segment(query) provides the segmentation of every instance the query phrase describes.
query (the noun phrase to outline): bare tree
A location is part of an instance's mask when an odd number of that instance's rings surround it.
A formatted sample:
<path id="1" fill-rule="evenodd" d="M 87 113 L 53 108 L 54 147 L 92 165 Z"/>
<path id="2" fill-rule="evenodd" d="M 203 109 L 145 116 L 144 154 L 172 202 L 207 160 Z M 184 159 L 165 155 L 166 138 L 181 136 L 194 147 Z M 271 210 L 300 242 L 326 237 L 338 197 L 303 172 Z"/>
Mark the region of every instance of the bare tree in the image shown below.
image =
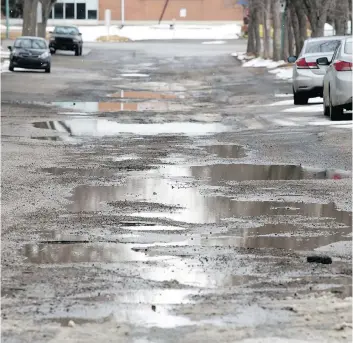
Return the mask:
<path id="1" fill-rule="evenodd" d="M 312 32 L 312 37 L 319 37 L 324 35 L 324 28 L 327 18 L 328 11 L 333 0 L 302 0 L 306 10 L 310 24 Z M 335 0 L 338 1 L 343 1 L 341 0 Z"/>
<path id="2" fill-rule="evenodd" d="M 42 23 L 38 23 L 38 36 L 41 37 L 45 38 L 46 36 L 46 30 L 47 24 L 51 10 L 54 4 L 57 0 L 38 0 L 41 2 L 42 6 Z"/>
<path id="3" fill-rule="evenodd" d="M 263 57 L 266 59 L 270 58 L 270 48 L 271 28 L 270 18 L 271 10 L 271 0 L 264 0 L 263 17 L 263 40 L 264 38 L 263 47 Z"/>
<path id="4" fill-rule="evenodd" d="M 35 36 L 36 34 L 37 9 L 38 0 L 25 0 L 23 4 L 23 20 L 22 35 L 27 36 Z"/>
<path id="5" fill-rule="evenodd" d="M 255 25 L 253 15 L 253 7 L 254 3 L 253 0 L 250 0 L 249 3 L 249 16 L 248 33 L 247 52 L 248 55 L 256 55 L 255 38 Z"/>
<path id="6" fill-rule="evenodd" d="M 306 8 L 303 4 L 303 0 L 290 0 L 290 5 L 291 7 L 292 5 L 293 11 L 296 15 L 297 20 L 298 24 L 298 28 L 299 32 L 297 37 L 298 41 L 296 39 L 296 53 L 298 56 L 304 44 L 304 42 L 307 38 L 307 21 Z M 294 21 L 292 21 L 293 29 L 294 27 Z"/>
<path id="7" fill-rule="evenodd" d="M 281 54 L 280 50 L 281 44 L 281 25 L 280 8 L 280 4 L 279 0 L 272 0 L 272 8 L 273 28 L 273 60 L 276 61 L 280 60 Z"/>
<path id="8" fill-rule="evenodd" d="M 336 33 L 336 35 L 344 35 L 347 33 L 349 17 L 349 6 L 350 0 L 337 0 L 339 1 L 335 1 L 333 8 L 334 20 L 334 26 Z"/>

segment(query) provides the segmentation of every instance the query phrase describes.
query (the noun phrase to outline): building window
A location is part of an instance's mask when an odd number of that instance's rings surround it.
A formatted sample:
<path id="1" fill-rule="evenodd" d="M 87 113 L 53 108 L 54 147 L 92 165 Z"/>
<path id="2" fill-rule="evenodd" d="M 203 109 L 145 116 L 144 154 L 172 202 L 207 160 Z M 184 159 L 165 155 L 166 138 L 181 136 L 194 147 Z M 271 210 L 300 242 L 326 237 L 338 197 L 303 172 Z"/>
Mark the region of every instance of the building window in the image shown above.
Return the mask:
<path id="1" fill-rule="evenodd" d="M 68 19 L 74 19 L 75 17 L 75 12 L 74 3 L 65 3 L 65 18 Z"/>
<path id="2" fill-rule="evenodd" d="M 64 17 L 64 8 L 63 3 L 56 3 L 54 6 L 54 19 L 63 19 Z"/>
<path id="3" fill-rule="evenodd" d="M 86 19 L 86 4 L 84 3 L 76 3 L 76 9 L 77 15 L 77 19 Z"/>
<path id="4" fill-rule="evenodd" d="M 90 10 L 86 11 L 88 12 L 88 18 L 86 19 L 97 19 L 97 10 Z"/>

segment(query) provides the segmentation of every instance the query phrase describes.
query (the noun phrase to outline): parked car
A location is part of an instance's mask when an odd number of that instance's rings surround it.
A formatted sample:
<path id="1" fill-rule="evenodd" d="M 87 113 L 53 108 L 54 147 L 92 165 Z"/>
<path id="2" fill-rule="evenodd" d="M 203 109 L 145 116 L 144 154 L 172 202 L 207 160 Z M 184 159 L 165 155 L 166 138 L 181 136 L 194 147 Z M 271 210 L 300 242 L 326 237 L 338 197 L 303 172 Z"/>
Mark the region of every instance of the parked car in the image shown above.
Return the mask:
<path id="1" fill-rule="evenodd" d="M 73 51 L 75 52 L 75 56 L 82 56 L 83 44 L 82 35 L 79 31 L 77 27 L 73 26 L 56 26 L 53 32 L 50 32 L 51 36 L 50 37 L 50 41 L 49 46 L 52 53 L 55 54 L 56 50 L 60 50 Z"/>
<path id="2" fill-rule="evenodd" d="M 331 37 L 310 38 L 305 41 L 301 52 L 298 57 L 294 56 L 289 57 L 288 61 L 295 64 L 293 67 L 293 87 L 294 105 L 303 105 L 308 103 L 308 99 L 310 98 L 323 96 L 323 78 L 326 73 L 327 65 L 317 65 L 317 58 L 325 57 L 331 61 L 334 52 L 340 43 L 344 36 L 333 36 Z"/>
<path id="3" fill-rule="evenodd" d="M 10 59 L 9 70 L 13 72 L 15 68 L 36 69 L 44 69 L 46 73 L 50 73 L 51 69 L 51 56 L 49 48 L 47 43 L 45 39 L 37 37 L 27 36 L 23 36 L 17 38 L 14 43 L 13 47 L 9 45 L 8 49 L 10 50 Z"/>
<path id="4" fill-rule="evenodd" d="M 324 77 L 323 88 L 323 94 L 324 114 L 330 117 L 331 120 L 338 120 L 342 118 L 344 109 L 348 110 L 352 110 L 352 37 L 348 37 L 341 42 L 341 43 L 334 53 L 332 59 L 330 60 L 326 57 L 319 58 L 317 62 L 318 65 L 327 66 L 327 71 Z"/>

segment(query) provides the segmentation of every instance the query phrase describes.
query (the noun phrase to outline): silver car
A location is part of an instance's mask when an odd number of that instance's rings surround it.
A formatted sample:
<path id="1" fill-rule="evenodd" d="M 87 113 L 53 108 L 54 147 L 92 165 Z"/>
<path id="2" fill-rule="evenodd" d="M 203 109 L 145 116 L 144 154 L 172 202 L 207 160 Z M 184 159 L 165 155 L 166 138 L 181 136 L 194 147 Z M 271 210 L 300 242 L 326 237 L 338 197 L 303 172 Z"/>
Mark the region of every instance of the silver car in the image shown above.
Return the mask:
<path id="1" fill-rule="evenodd" d="M 305 41 L 301 52 L 298 57 L 293 56 L 288 59 L 288 61 L 295 64 L 293 68 L 293 85 L 294 105 L 303 105 L 308 103 L 308 99 L 310 98 L 323 96 L 323 79 L 326 73 L 327 65 L 317 65 L 317 59 L 321 57 L 326 57 L 330 61 L 336 48 L 345 37 L 339 36 L 330 37 L 310 38 Z"/>
<path id="2" fill-rule="evenodd" d="M 326 116 L 330 116 L 331 120 L 338 120 L 342 118 L 344 109 L 348 110 L 352 110 L 352 37 L 348 37 L 341 41 L 340 45 L 336 50 L 331 60 L 325 58 L 319 58 L 317 61 L 320 66 L 323 65 L 328 67 L 324 78 L 323 91 L 323 95 L 324 113 Z"/>

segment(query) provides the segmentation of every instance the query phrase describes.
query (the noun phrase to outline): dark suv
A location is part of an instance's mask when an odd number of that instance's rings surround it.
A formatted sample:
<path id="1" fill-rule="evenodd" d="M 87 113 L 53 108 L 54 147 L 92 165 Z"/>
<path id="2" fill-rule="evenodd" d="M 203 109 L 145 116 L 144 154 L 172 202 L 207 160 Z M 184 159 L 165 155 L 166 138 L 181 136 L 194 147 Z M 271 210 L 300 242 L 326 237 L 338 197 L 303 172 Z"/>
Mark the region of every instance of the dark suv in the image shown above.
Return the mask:
<path id="1" fill-rule="evenodd" d="M 77 27 L 73 26 L 56 26 L 53 32 L 50 32 L 51 35 L 50 40 L 49 47 L 52 54 L 55 54 L 56 50 L 65 50 L 74 51 L 76 56 L 82 55 L 82 50 L 83 46 L 82 35 L 79 31 Z"/>

